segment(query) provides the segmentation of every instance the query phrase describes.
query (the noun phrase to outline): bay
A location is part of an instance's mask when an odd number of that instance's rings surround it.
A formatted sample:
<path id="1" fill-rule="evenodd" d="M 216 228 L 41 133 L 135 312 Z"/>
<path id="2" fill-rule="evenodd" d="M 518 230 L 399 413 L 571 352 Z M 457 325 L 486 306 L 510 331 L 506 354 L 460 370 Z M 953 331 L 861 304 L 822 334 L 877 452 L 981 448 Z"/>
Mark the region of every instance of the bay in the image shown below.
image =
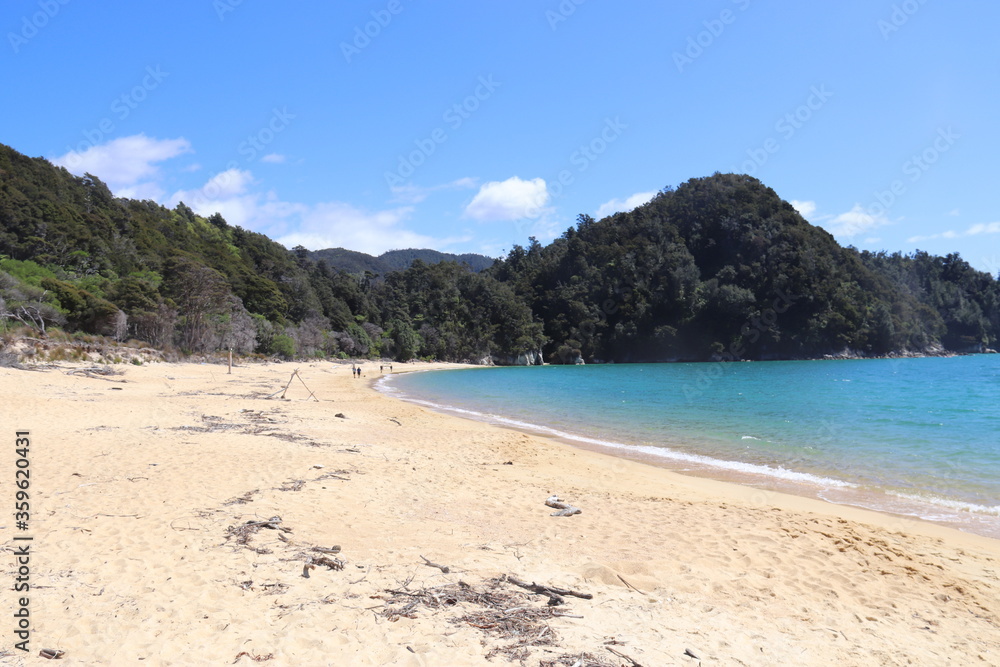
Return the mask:
<path id="1" fill-rule="evenodd" d="M 513 367 L 411 373 L 389 376 L 378 383 L 381 390 L 440 410 L 544 434 L 677 470 L 930 520 L 1000 538 L 1000 355 L 974 355 L 961 357 L 820 361 Z"/>

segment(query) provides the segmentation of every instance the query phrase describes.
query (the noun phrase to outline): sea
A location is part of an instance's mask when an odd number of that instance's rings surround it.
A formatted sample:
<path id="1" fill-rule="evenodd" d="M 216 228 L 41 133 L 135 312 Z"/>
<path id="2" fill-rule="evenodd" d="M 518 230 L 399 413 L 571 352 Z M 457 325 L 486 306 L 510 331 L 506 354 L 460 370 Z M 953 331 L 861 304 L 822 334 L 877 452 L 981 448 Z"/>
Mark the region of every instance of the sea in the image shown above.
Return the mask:
<path id="1" fill-rule="evenodd" d="M 945 524 L 973 533 L 1000 538 L 1000 355 L 972 355 L 959 357 L 765 362 L 630 364 L 480 368 L 385 375 L 376 386 L 385 393 L 444 412 L 557 438 L 580 446 L 662 466 L 678 472 L 738 482 L 764 504 L 770 491 L 792 493 L 889 513 L 903 521 L 914 518 Z"/>

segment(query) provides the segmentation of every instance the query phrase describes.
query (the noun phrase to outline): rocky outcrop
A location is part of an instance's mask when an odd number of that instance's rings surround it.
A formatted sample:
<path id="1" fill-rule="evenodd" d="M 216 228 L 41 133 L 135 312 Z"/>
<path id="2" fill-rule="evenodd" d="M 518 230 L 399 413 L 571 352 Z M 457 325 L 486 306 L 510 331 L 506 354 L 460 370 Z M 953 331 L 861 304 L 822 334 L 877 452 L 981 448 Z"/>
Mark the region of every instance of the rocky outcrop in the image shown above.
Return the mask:
<path id="1" fill-rule="evenodd" d="M 515 366 L 522 366 L 543 365 L 542 350 L 528 350 L 517 355 L 516 357 L 508 356 L 503 357 L 495 355 L 490 357 L 492 365 Z"/>

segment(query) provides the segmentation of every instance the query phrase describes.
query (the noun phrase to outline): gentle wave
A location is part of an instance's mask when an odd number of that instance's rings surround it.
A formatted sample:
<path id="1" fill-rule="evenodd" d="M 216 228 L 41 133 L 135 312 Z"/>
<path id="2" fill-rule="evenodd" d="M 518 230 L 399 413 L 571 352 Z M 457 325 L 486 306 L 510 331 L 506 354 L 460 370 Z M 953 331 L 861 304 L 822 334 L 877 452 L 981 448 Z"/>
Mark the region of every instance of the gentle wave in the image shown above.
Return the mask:
<path id="1" fill-rule="evenodd" d="M 902 499 L 914 502 L 932 505 L 945 508 L 962 513 L 966 513 L 979 514 L 991 516 L 1000 516 L 1000 506 L 990 506 L 927 495 L 913 494 L 895 491 L 888 491 L 887 493 Z"/>
<path id="2" fill-rule="evenodd" d="M 388 394 L 456 415 L 529 431 L 690 472 L 726 478 L 743 475 L 750 486 L 773 486 L 838 503 L 945 523 L 1000 538 L 1000 450 L 994 438 L 1000 423 L 994 388 L 1000 383 L 1000 357 L 966 357 L 949 359 L 922 359 L 897 364 L 889 374 L 883 362 L 782 362 L 734 365 L 712 382 L 703 384 L 704 366 L 693 364 L 627 365 L 532 369 L 492 369 L 488 381 L 465 372 L 419 373 L 420 377 L 379 382 L 377 388 Z M 682 389 L 697 385 L 701 393 L 693 401 Z"/>
<path id="3" fill-rule="evenodd" d="M 592 438 L 533 423 L 432 402 L 411 397 L 384 380 L 375 385 L 379 390 L 412 403 L 423 405 L 432 409 L 469 417 L 478 421 L 486 421 L 522 430 L 527 430 L 570 441 L 642 454 L 648 457 L 681 462 L 746 474 L 760 475 L 792 482 L 804 483 L 827 488 L 857 488 L 856 484 L 832 478 L 770 466 L 713 458 L 707 456 L 676 451 L 669 448 L 644 445 L 633 445 L 607 440 Z"/>

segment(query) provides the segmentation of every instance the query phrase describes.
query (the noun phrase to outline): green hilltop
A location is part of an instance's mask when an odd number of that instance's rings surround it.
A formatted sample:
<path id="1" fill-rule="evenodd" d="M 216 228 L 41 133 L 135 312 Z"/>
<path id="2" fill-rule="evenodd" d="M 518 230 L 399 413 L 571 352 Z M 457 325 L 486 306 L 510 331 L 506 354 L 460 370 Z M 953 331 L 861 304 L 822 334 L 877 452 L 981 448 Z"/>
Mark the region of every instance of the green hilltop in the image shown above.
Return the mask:
<path id="1" fill-rule="evenodd" d="M 0 331 L 75 332 L 136 340 L 189 354 L 225 350 L 287 357 L 352 357 L 423 358 L 494 363 L 767 359 L 979 352 L 995 346 L 1000 333 L 1000 286 L 956 255 L 869 253 L 839 246 L 827 232 L 810 224 L 772 190 L 748 175 L 718 174 L 665 189 L 645 206 L 598 221 L 587 216 L 546 247 L 531 239 L 498 261 L 479 255 L 450 255 L 430 250 L 395 250 L 376 257 L 339 248 L 316 251 L 286 248 L 263 235 L 228 224 L 220 215 L 199 216 L 183 203 L 170 210 L 154 202 L 116 198 L 96 176 L 77 177 L 43 159 L 27 157 L 0 144 Z"/>

